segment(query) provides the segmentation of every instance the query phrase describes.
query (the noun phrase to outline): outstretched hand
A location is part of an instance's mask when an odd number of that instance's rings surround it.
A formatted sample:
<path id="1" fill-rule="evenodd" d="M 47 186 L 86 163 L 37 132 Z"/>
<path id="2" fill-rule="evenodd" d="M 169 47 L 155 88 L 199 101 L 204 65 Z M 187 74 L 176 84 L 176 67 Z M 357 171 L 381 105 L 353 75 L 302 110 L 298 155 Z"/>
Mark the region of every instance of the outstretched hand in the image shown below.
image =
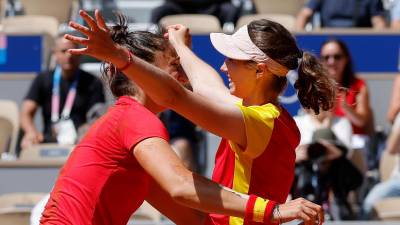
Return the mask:
<path id="1" fill-rule="evenodd" d="M 64 36 L 67 40 L 69 40 L 74 43 L 85 46 L 83 48 L 77 49 L 69 49 L 68 52 L 72 54 L 84 55 L 88 55 L 98 59 L 102 61 L 112 62 L 115 66 L 124 65 L 127 57 L 126 52 L 122 47 L 115 43 L 111 40 L 110 32 L 103 18 L 98 10 L 95 11 L 95 19 L 90 16 L 86 11 L 80 10 L 79 14 L 84 20 L 88 25 L 88 27 L 84 26 L 73 21 L 69 23 L 70 26 L 81 33 L 86 36 L 86 38 L 75 36 L 68 34 Z"/>

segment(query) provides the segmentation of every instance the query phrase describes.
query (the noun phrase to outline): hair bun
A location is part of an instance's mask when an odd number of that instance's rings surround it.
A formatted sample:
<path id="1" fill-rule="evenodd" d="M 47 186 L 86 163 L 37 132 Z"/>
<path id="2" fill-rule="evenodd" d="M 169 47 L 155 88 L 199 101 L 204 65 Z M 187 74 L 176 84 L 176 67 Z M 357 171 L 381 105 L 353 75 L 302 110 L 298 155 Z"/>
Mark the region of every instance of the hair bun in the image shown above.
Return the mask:
<path id="1" fill-rule="evenodd" d="M 117 15 L 118 21 L 115 25 L 111 27 L 111 37 L 114 42 L 120 44 L 126 44 L 128 35 L 129 35 L 128 25 L 127 18 L 124 16 L 120 14 Z"/>

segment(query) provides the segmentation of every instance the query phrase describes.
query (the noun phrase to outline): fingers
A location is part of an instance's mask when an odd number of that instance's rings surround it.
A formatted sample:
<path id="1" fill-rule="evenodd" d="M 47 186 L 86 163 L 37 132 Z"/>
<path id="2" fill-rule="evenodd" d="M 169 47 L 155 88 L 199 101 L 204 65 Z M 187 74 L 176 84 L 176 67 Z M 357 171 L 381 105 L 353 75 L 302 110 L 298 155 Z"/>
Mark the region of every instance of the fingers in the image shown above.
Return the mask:
<path id="1" fill-rule="evenodd" d="M 309 208 L 310 208 L 315 212 L 317 213 L 318 219 L 319 224 L 322 224 L 324 221 L 324 211 L 322 207 L 321 206 L 306 200 L 305 199 L 304 205 Z"/>
<path id="2" fill-rule="evenodd" d="M 69 34 L 66 34 L 65 36 L 64 34 L 64 38 L 71 41 L 72 42 L 79 45 L 85 45 L 86 47 L 88 39 L 74 36 Z"/>
<path id="3" fill-rule="evenodd" d="M 169 33 L 164 33 L 163 36 L 166 40 L 167 39 L 169 38 Z"/>
<path id="4" fill-rule="evenodd" d="M 40 143 L 44 141 L 44 137 L 42 133 L 39 133 L 37 136 L 38 143 L 39 141 Z"/>
<path id="5" fill-rule="evenodd" d="M 173 24 L 175 25 L 171 25 L 167 26 L 167 30 L 174 29 L 174 30 L 178 30 L 182 28 L 185 28 L 185 26 L 181 24 Z"/>
<path id="6" fill-rule="evenodd" d="M 107 31 L 108 31 L 108 28 L 104 20 L 104 19 L 101 14 L 99 10 L 97 8 L 95 11 L 95 19 L 96 17 L 98 27 L 99 27 L 104 30 Z"/>
<path id="7" fill-rule="evenodd" d="M 87 48 L 82 48 L 80 49 L 70 49 L 67 51 L 71 54 L 78 55 L 88 54 Z"/>
<path id="8" fill-rule="evenodd" d="M 305 206 L 303 207 L 303 211 L 310 219 L 309 223 L 310 221 L 313 225 L 316 224 L 316 220 L 318 215 L 316 211 L 312 210 L 312 209 Z"/>
<path id="9" fill-rule="evenodd" d="M 85 21 L 89 26 L 91 30 L 95 31 L 99 29 L 98 28 L 96 21 L 85 11 L 84 10 L 80 10 L 79 13 L 80 15 Z"/>
<path id="10" fill-rule="evenodd" d="M 299 219 L 303 220 L 305 224 L 310 224 L 311 219 L 307 214 L 302 211 L 301 211 L 296 215 L 298 215 L 298 219 Z"/>
<path id="11" fill-rule="evenodd" d="M 69 24 L 69 26 L 73 28 L 78 31 L 87 36 L 90 36 L 91 32 L 90 29 L 84 26 L 73 21 L 72 20 Z"/>

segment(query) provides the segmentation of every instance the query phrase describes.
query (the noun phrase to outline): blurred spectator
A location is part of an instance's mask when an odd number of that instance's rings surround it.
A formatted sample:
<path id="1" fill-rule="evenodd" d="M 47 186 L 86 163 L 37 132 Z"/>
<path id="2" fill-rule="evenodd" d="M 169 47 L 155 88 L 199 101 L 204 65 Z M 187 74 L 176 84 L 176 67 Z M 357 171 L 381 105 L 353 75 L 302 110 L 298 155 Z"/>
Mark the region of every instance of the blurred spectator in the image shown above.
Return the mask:
<path id="1" fill-rule="evenodd" d="M 198 134 L 196 130 L 196 127 L 193 123 L 171 110 L 167 110 L 162 113 L 160 117 L 167 129 L 170 136 L 170 144 L 184 164 L 187 168 L 193 171 L 199 171 L 199 145 Z"/>
<path id="2" fill-rule="evenodd" d="M 105 114 L 108 108 L 109 107 L 105 104 L 100 102 L 93 105 L 89 110 L 86 115 L 86 123 L 85 123 L 78 128 L 78 141 L 76 142 L 80 142 L 86 134 L 92 124 L 103 115 Z"/>
<path id="3" fill-rule="evenodd" d="M 387 115 L 387 118 L 390 123 L 393 124 L 396 117 L 400 111 L 400 76 L 397 76 L 397 77 L 394 82 L 393 86 L 391 99 Z"/>
<path id="4" fill-rule="evenodd" d="M 400 0 L 390 0 L 389 3 L 390 16 L 391 24 L 391 28 L 396 30 L 400 30 Z"/>
<path id="5" fill-rule="evenodd" d="M 363 179 L 361 174 L 358 170 L 346 157 L 350 143 L 352 131 L 351 124 L 346 118 L 336 117 L 331 112 L 321 111 L 319 115 L 315 115 L 311 110 L 306 110 L 307 114 L 294 117 L 301 134 L 301 140 L 296 152 L 296 177 L 292 191 L 293 198 L 303 197 L 320 204 L 322 204 L 333 219 L 348 219 L 355 218 L 352 209 L 347 199 L 349 191 L 357 189 L 361 184 Z M 338 206 L 339 212 L 333 212 L 332 207 L 334 203 Z M 331 190 L 334 195 L 334 201 L 331 201 L 329 193 Z"/>
<path id="6" fill-rule="evenodd" d="M 321 27 L 339 27 L 343 28 L 356 27 L 371 27 L 380 29 L 385 28 L 386 25 L 383 6 L 381 0 L 309 0 L 299 13 L 297 17 L 296 25 L 298 30 L 303 30 L 308 22 L 317 11 L 320 15 L 320 21 Z"/>
<path id="7" fill-rule="evenodd" d="M 231 0 L 165 0 L 164 4 L 154 9 L 151 16 L 151 22 L 156 24 L 160 21 L 162 17 L 170 15 L 181 14 L 208 14 L 216 16 L 219 20 L 222 25 L 226 23 L 231 23 L 235 24 L 238 18 L 241 9 L 237 7 L 232 4 Z"/>
<path id="8" fill-rule="evenodd" d="M 79 69 L 79 56 L 69 54 L 67 50 L 71 48 L 76 48 L 76 45 L 60 36 L 57 40 L 53 52 L 57 63 L 57 67 L 55 71 L 48 71 L 41 74 L 34 79 L 22 105 L 21 120 L 21 127 L 24 133 L 21 143 L 22 149 L 26 148 L 33 144 L 44 142 L 55 142 L 67 144 L 71 144 L 76 141 L 77 135 L 77 129 L 86 122 L 86 113 L 94 104 L 105 101 L 102 82 L 94 76 Z M 39 131 L 34 124 L 33 119 L 38 108 L 41 108 L 44 128 L 43 133 Z M 70 101 L 66 101 L 68 95 Z"/>
<path id="9" fill-rule="evenodd" d="M 365 149 L 366 145 L 369 140 L 369 136 L 373 133 L 374 128 L 372 111 L 370 107 L 369 98 L 369 91 L 365 81 L 355 76 L 351 56 L 347 47 L 344 42 L 332 38 L 324 43 L 321 48 L 321 59 L 329 74 L 340 86 L 346 89 L 339 92 L 334 112 L 336 116 L 349 118 L 353 128 L 352 145 L 352 149 Z"/>
<path id="10" fill-rule="evenodd" d="M 378 201 L 385 198 L 392 197 L 400 197 L 400 159 L 399 157 L 394 169 L 393 168 L 392 176 L 388 180 L 378 184 L 371 189 L 364 201 L 363 207 L 363 211 L 366 218 L 371 217 L 371 214 L 374 204 Z M 391 154 L 400 154 L 400 114 L 398 113 L 394 121 L 391 132 L 387 140 L 387 145 L 385 151 Z M 397 86 L 396 93 L 398 95 L 400 91 L 399 86 Z M 400 79 L 398 77 L 397 82 L 398 83 Z"/>

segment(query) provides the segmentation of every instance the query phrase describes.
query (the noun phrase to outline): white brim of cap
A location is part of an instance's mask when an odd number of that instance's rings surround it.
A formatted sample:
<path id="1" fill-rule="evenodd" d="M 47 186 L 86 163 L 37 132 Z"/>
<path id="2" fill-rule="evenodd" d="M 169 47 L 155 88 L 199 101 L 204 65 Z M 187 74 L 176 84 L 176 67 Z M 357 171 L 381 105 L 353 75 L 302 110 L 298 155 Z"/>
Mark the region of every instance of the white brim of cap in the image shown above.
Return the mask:
<path id="1" fill-rule="evenodd" d="M 235 39 L 231 36 L 233 35 L 228 35 L 221 33 L 211 33 L 210 35 L 210 39 L 212 44 L 216 50 L 226 57 L 233 59 L 240 60 L 251 60 L 251 57 L 245 53 L 236 46 L 234 45 L 235 41 Z"/>

